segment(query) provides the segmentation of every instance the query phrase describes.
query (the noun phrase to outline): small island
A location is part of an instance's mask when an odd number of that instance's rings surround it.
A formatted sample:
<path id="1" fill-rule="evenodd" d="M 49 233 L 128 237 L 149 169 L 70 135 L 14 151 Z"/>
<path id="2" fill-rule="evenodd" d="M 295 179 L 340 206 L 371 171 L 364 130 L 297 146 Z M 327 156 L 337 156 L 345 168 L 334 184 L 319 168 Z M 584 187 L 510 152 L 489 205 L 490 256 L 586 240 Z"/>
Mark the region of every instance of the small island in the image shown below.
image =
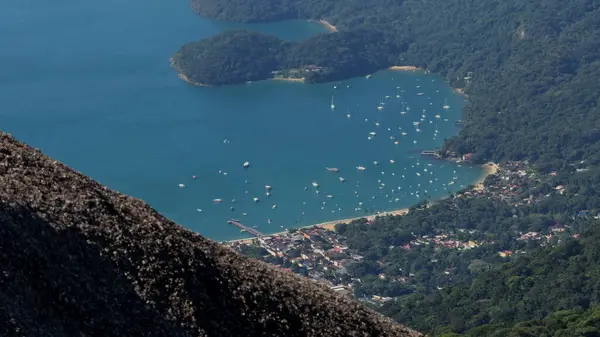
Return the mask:
<path id="1" fill-rule="evenodd" d="M 392 47 L 383 43 L 383 34 L 368 30 L 360 30 L 330 34 L 321 34 L 299 42 L 289 42 L 270 35 L 242 30 L 233 30 L 212 37 L 184 45 L 171 59 L 172 65 L 183 80 L 196 85 L 220 85 L 237 84 L 253 81 L 272 79 L 312 82 L 334 81 L 367 74 L 391 66 L 389 58 L 385 57 Z"/>

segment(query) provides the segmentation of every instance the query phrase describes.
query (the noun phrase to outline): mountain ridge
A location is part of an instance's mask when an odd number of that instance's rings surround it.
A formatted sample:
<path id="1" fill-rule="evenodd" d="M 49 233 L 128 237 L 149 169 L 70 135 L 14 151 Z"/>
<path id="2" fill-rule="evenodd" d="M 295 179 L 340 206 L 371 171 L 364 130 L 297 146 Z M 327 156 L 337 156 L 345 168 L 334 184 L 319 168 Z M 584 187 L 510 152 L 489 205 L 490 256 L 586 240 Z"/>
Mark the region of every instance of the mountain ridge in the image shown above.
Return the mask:
<path id="1" fill-rule="evenodd" d="M 142 201 L 113 191 L 4 133 L 0 133 L 0 252 L 3 270 L 0 276 L 0 323 L 0 335 L 66 336 L 70 335 L 191 336 L 396 336 L 409 337 L 422 335 L 395 323 L 349 299 L 337 295 L 297 276 L 239 255 L 168 220 Z"/>

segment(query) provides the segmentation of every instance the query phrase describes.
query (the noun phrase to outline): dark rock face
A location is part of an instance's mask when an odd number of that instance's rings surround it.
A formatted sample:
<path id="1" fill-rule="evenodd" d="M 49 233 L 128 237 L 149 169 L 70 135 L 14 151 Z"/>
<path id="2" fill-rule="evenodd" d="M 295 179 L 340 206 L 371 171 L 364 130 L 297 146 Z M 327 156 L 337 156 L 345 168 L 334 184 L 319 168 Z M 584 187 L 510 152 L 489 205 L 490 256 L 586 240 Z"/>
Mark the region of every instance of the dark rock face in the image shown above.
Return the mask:
<path id="1" fill-rule="evenodd" d="M 416 336 L 420 335 L 318 285 L 292 274 L 241 256 L 177 225 L 163 217 L 142 201 L 115 192 L 53 160 L 7 135 L 0 132 L 0 335 L 5 336 L 269 336 L 294 336 Z"/>

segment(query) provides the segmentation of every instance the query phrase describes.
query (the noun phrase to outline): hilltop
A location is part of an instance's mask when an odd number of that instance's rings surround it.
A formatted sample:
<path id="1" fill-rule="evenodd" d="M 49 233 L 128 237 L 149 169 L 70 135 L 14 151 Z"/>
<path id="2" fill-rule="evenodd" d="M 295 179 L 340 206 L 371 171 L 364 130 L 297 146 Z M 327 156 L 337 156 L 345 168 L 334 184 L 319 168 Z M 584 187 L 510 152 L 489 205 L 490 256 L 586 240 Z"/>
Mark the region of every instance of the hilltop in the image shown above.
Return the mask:
<path id="1" fill-rule="evenodd" d="M 87 335 L 106 336 L 419 336 L 421 335 L 391 321 L 347 298 L 337 296 L 323 286 L 251 259 L 243 257 L 168 220 L 142 201 L 114 192 L 4 133 L 0 133 L 0 259 L 2 266 L 0 283 L 0 335 L 51 336 Z"/>

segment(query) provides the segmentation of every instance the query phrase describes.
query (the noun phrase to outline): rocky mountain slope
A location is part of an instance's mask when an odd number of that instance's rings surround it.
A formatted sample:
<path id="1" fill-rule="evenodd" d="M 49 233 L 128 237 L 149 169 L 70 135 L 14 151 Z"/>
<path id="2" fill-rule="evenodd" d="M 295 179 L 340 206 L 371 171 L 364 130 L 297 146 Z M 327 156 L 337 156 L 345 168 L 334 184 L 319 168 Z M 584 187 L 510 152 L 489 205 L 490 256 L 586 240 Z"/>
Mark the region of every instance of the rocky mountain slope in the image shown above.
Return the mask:
<path id="1" fill-rule="evenodd" d="M 420 334 L 398 325 L 351 300 L 337 296 L 328 290 L 292 274 L 241 256 L 177 225 L 162 216 L 142 201 L 115 192 L 57 162 L 6 134 L 0 133 L 0 335 L 5 336 L 258 336 L 420 336 Z"/>

